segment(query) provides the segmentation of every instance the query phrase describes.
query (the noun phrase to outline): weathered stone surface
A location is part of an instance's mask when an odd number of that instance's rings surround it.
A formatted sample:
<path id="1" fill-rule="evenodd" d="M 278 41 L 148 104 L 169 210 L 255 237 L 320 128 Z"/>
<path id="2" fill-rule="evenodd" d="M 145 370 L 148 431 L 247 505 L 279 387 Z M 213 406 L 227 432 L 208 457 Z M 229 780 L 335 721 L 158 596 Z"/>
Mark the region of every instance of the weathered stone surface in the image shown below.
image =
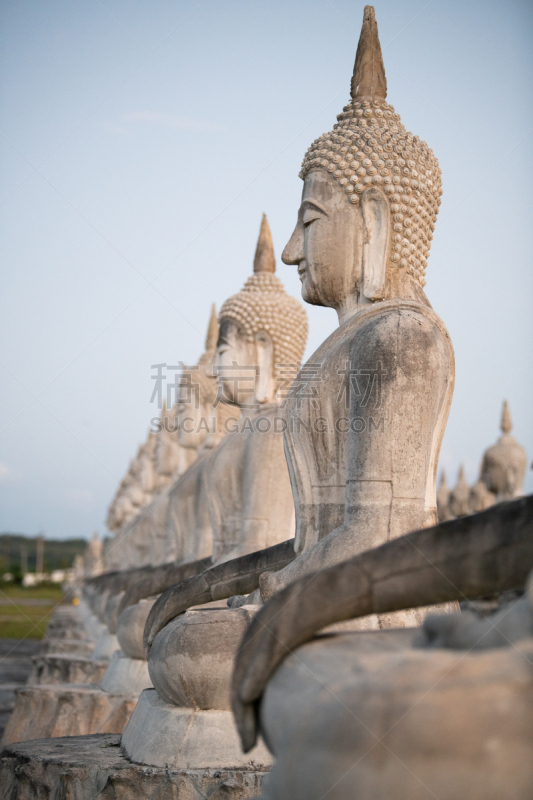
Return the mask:
<path id="1" fill-rule="evenodd" d="M 217 609 L 189 611 L 167 625 L 157 636 L 150 651 L 148 665 L 153 684 L 163 702 L 186 708 L 231 710 L 230 686 L 234 660 L 244 633 L 256 610 L 254 606 L 244 606 L 234 610 L 223 607 Z"/>
<path id="2" fill-rule="evenodd" d="M 269 548 L 218 564 L 199 575 L 192 577 L 169 589 L 162 596 L 157 609 L 150 613 L 144 633 L 145 646 L 151 645 L 159 630 L 182 613 L 193 606 L 216 602 L 231 598 L 230 607 L 238 607 L 248 602 L 246 595 L 258 588 L 260 575 L 266 571 L 275 571 L 285 566 L 295 558 L 294 538 Z"/>
<path id="3" fill-rule="evenodd" d="M 107 631 L 102 633 L 95 645 L 91 656 L 96 660 L 110 659 L 116 650 L 121 649 L 116 635 L 110 633 Z"/>
<path id="4" fill-rule="evenodd" d="M 87 601 L 82 597 L 78 606 L 79 616 L 83 629 L 87 631 L 88 637 L 91 641 L 96 642 L 104 627 L 97 617 L 91 610 Z"/>
<path id="5" fill-rule="evenodd" d="M 94 650 L 94 642 L 88 640 L 78 639 L 69 639 L 47 638 L 42 641 L 41 650 L 42 654 L 71 654 L 77 656 L 88 656 L 92 654 Z"/>
<path id="6" fill-rule="evenodd" d="M 72 684 L 99 684 L 105 674 L 109 664 L 108 660 L 96 660 L 91 658 L 51 653 L 32 657 L 32 670 L 27 683 L 31 685 Z"/>
<path id="7" fill-rule="evenodd" d="M 122 736 L 122 747 L 126 755 L 135 762 L 153 766 L 192 769 L 244 768 L 261 772 L 270 768 L 272 761 L 270 754 L 262 742 L 247 754 L 243 754 L 232 713 L 224 710 L 212 710 L 206 711 L 190 708 L 181 708 L 162 702 L 154 689 L 143 691 L 132 717 Z"/>
<path id="8" fill-rule="evenodd" d="M 211 554 L 206 558 L 198 561 L 179 564 L 173 563 L 163 564 L 147 569 L 143 577 L 138 577 L 122 596 L 117 608 L 117 622 L 113 632 L 117 632 L 118 619 L 123 611 L 143 599 L 147 599 L 151 597 L 156 597 L 170 586 L 174 585 L 190 577 L 201 573 L 211 566 Z"/>
<path id="9" fill-rule="evenodd" d="M 133 659 L 125 655 L 120 651 L 116 651 L 108 664 L 108 667 L 102 679 L 100 687 L 103 691 L 118 694 L 122 694 L 126 693 L 138 696 L 144 689 L 152 688 L 152 682 L 149 675 L 147 662 L 143 659 Z"/>
<path id="10" fill-rule="evenodd" d="M 385 631 L 319 637 L 291 654 L 271 679 L 261 706 L 262 731 L 277 760 L 271 775 L 265 781 L 263 800 L 319 800 L 326 796 L 335 800 L 372 800 L 377 797 L 398 800 L 463 800 L 529 800 L 533 792 L 533 761 L 530 754 L 533 737 L 533 639 L 524 640 L 511 647 L 479 652 L 413 648 L 407 640 L 408 631 Z"/>
<path id="11" fill-rule="evenodd" d="M 508 503 L 498 504 L 479 514 L 464 517 L 406 535 L 319 572 L 310 578 L 303 578 L 282 590 L 258 611 L 247 630 L 239 649 L 233 676 L 233 706 L 244 741 L 252 745 L 256 719 L 253 704 L 258 702 L 269 680 L 285 657 L 325 627 L 339 621 L 377 614 L 386 620 L 392 610 L 426 607 L 435 602 L 489 596 L 511 589 L 523 587 L 533 566 L 533 496 Z"/>
<path id="12" fill-rule="evenodd" d="M 298 269 L 304 301 L 336 309 L 340 325 L 315 352 L 304 369 L 313 391 L 302 392 L 300 380 L 289 390 L 284 410 L 286 451 L 296 508 L 296 559 L 285 568 L 261 581 L 261 597 L 266 600 L 292 581 L 413 530 L 436 523 L 436 465 L 452 397 L 455 373 L 453 348 L 446 327 L 431 308 L 424 293 L 426 261 L 441 194 L 441 174 L 437 160 L 424 142 L 408 135 L 399 118 L 385 100 L 386 86 L 373 9 L 367 6 L 353 79 L 351 100 L 339 116 L 336 128 L 311 144 L 302 164 L 303 194 L 296 226 L 281 258 Z M 391 139 L 389 124 L 393 115 L 399 136 Z M 424 160 L 424 178 L 418 182 L 418 159 Z M 369 147 L 361 142 L 370 123 Z"/>
<path id="13" fill-rule="evenodd" d="M 275 273 L 275 260 L 272 240 L 267 219 L 263 216 L 254 262 L 254 271 L 240 292 L 226 300 L 220 311 L 220 334 L 214 360 L 222 403 L 233 415 L 230 432 L 212 452 L 205 465 L 206 499 L 212 529 L 213 563 L 218 564 L 269 548 L 294 536 L 294 503 L 284 447 L 281 405 L 285 392 L 280 391 L 279 364 L 298 364 L 304 352 L 308 329 L 306 314 L 301 304 L 287 293 Z M 152 612 L 150 641 L 168 620 L 169 604 L 166 597 Z M 183 512 L 180 504 L 171 504 L 169 518 L 181 523 Z M 231 363 L 238 364 L 240 371 L 227 370 Z M 290 373 L 287 383 L 296 375 Z"/>
<path id="14" fill-rule="evenodd" d="M 89 686 L 61 685 L 41 686 L 25 687 L 18 690 L 15 707 L 9 719 L 4 734 L 3 743 L 9 743 L 38 738 L 84 735 L 92 733 L 121 733 L 130 718 L 138 698 L 132 695 L 110 694 Z"/>
<path id="15" fill-rule="evenodd" d="M 463 464 L 459 469 L 457 481 L 456 485 L 450 493 L 449 504 L 450 512 L 453 517 L 457 517 L 464 516 L 470 513 L 470 489 L 466 481 Z"/>
<path id="16" fill-rule="evenodd" d="M 24 685 L 32 669 L 31 657 L 40 651 L 41 641 L 29 639 L 24 640 L 6 639 L 0 639 L 0 737 L 2 736 L 10 715 L 15 705 L 16 699 L 16 690 Z"/>
<path id="17" fill-rule="evenodd" d="M 48 633 L 56 627 L 74 627 L 79 626 L 80 616 L 80 612 L 79 607 L 74 605 L 61 604 L 56 606 L 50 618 L 47 629 Z"/>
<path id="18" fill-rule="evenodd" d="M 46 638 L 74 640 L 81 640 L 85 641 L 89 638 L 84 628 L 80 626 L 79 620 L 76 624 L 67 624 L 69 625 L 58 624 L 53 626 L 49 625 L 47 631 Z"/>
<path id="19" fill-rule="evenodd" d="M 109 800 L 223 800 L 247 800 L 260 794 L 264 773 L 242 769 L 194 770 L 161 769 L 134 765 L 121 753 L 119 736 L 105 734 L 34 741 L 7 746 L 0 755 L 0 797 L 4 800 Z"/>
<path id="20" fill-rule="evenodd" d="M 134 605 L 128 607 L 121 613 L 118 620 L 117 637 L 120 648 L 125 655 L 133 659 L 141 659 L 145 660 L 145 652 L 143 644 L 143 636 L 145 624 L 149 614 L 157 598 L 155 598 L 141 600 Z"/>

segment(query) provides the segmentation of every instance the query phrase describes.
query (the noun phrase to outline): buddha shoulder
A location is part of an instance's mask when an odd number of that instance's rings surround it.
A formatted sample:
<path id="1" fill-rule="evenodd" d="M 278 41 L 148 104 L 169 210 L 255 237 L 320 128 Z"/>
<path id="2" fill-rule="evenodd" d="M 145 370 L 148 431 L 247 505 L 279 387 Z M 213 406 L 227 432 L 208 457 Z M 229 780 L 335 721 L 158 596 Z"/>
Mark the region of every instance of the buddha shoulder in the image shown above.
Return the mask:
<path id="1" fill-rule="evenodd" d="M 346 337 L 349 342 L 351 360 L 368 361 L 380 358 L 390 362 L 415 365 L 443 359 L 453 364 L 453 349 L 449 335 L 442 321 L 431 308 L 417 303 L 397 301 L 379 303 L 359 315 L 347 324 Z"/>

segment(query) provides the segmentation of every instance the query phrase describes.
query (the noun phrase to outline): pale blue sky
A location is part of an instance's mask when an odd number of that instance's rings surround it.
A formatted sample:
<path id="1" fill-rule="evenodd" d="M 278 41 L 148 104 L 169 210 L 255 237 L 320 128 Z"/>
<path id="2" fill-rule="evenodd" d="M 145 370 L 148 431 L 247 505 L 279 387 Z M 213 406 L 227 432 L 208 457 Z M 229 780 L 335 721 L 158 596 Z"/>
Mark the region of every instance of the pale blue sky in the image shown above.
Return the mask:
<path id="1" fill-rule="evenodd" d="M 298 170 L 307 145 L 333 125 L 347 98 L 364 3 L 345 0 L 221 0 L 36 2 L 5 0 L 1 7 L 1 217 L 3 308 L 1 319 L 0 530 L 63 536 L 103 533 L 107 506 L 152 417 L 150 364 L 192 362 L 200 354 L 210 306 L 238 290 L 250 272 L 262 211 L 268 214 L 278 258 L 295 222 L 301 189 Z M 457 382 L 440 462 L 453 478 L 461 460 L 473 482 L 483 449 L 496 440 L 502 399 L 509 399 L 517 437 L 533 458 L 532 369 L 532 148 L 533 4 L 524 0 L 384 0 L 375 5 L 389 87 L 388 97 L 409 130 L 425 139 L 441 161 L 444 193 L 427 272 L 429 299 L 449 329 L 456 350 Z M 333 310 L 310 307 L 309 354 L 337 324 Z M 300 297 L 295 268 L 277 265 L 288 291 Z M 532 472 L 528 471 L 527 489 L 533 491 Z"/>

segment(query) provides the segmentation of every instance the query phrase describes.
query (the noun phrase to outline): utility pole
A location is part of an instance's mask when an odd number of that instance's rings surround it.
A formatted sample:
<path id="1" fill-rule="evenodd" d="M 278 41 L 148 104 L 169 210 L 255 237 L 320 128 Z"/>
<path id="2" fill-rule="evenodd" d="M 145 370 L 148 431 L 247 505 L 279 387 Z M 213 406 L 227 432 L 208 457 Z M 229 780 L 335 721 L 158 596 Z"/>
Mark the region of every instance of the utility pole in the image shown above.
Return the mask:
<path id="1" fill-rule="evenodd" d="M 36 550 L 36 573 L 42 574 L 43 570 L 44 558 L 44 539 L 41 534 L 37 537 Z"/>

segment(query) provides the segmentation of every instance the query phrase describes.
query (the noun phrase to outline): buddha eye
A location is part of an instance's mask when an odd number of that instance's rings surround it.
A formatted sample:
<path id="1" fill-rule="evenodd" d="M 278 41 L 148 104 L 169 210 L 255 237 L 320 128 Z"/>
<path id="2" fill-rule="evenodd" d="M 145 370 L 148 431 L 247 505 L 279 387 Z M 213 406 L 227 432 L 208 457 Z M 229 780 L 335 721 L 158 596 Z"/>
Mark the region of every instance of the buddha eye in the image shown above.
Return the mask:
<path id="1" fill-rule="evenodd" d="M 303 217 L 303 223 L 305 227 L 309 226 L 313 222 L 321 217 L 321 213 L 313 209 L 309 209 L 304 212 Z"/>

